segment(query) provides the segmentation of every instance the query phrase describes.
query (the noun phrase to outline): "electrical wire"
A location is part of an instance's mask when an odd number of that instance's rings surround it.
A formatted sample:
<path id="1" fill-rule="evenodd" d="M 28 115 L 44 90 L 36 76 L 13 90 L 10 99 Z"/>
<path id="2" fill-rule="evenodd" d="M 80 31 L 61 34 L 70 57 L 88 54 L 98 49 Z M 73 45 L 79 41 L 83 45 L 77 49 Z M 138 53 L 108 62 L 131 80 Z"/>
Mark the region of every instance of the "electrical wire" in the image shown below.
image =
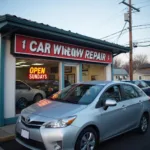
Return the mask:
<path id="1" fill-rule="evenodd" d="M 146 26 L 150 26 L 150 24 L 144 24 L 140 25 L 136 25 L 131 27 L 137 27 Z"/>
<path id="2" fill-rule="evenodd" d="M 110 37 L 120 33 L 123 31 L 124 31 L 128 30 L 128 26 L 127 28 L 124 28 L 124 29 L 117 32 L 111 34 L 107 36 L 100 38 L 102 39 L 106 39 L 107 38 L 108 39 Z M 135 30 L 140 29 L 145 29 L 150 27 L 140 28 L 137 27 L 147 26 L 150 26 L 150 24 L 144 24 L 140 25 L 136 25 L 131 27 L 136 28 L 138 28 Z M 133 30 L 134 30 L 134 29 L 133 28 Z"/>
<path id="3" fill-rule="evenodd" d="M 124 30 L 127 23 L 126 21 L 125 23 L 117 39 L 116 38 L 116 43 L 118 43 L 118 41 L 120 38 L 122 34 L 122 33 Z"/>
<path id="4" fill-rule="evenodd" d="M 150 27 L 146 27 L 144 28 L 133 28 L 133 30 L 141 30 L 146 29 L 150 29 Z"/>
<path id="5" fill-rule="evenodd" d="M 135 42 L 138 43 L 149 43 L 150 41 L 142 41 L 140 42 Z"/>
<path id="6" fill-rule="evenodd" d="M 145 37 L 147 38 L 142 38 L 134 40 L 135 41 L 136 41 L 149 40 L 150 38 L 150 37 Z"/>
<path id="7" fill-rule="evenodd" d="M 117 34 L 123 31 L 121 30 L 119 31 L 118 31 L 109 35 L 102 38 L 100 39 L 105 39 L 106 38 Z M 123 29 L 126 30 L 128 29 Z"/>
<path id="8" fill-rule="evenodd" d="M 146 5 L 139 7 L 139 9 L 144 8 L 150 6 L 150 5 Z"/>
<path id="9" fill-rule="evenodd" d="M 150 38 L 144 38 L 142 39 L 137 39 L 132 42 L 135 43 L 149 43 L 150 41 L 143 41 L 141 40 L 146 40 L 150 39 Z M 125 45 L 129 45 L 127 41 L 126 43 L 122 44 Z"/>
<path id="10" fill-rule="evenodd" d="M 150 44 L 148 45 L 138 45 L 138 47 L 149 47 L 150 45 Z"/>
<path id="11" fill-rule="evenodd" d="M 148 0 L 146 1 L 141 2 L 134 4 L 137 5 L 147 3 L 149 3 L 150 1 Z"/>

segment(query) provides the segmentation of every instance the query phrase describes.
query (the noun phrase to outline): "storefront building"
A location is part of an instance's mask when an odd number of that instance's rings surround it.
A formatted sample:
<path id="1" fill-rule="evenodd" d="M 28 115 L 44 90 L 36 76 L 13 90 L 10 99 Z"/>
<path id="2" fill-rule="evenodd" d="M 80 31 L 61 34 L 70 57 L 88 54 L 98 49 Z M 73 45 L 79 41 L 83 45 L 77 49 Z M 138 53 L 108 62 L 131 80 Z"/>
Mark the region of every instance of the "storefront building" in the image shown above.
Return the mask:
<path id="1" fill-rule="evenodd" d="M 112 80 L 113 76 L 113 71 L 112 67 L 113 57 L 121 53 L 129 52 L 129 48 L 88 37 L 82 35 L 59 29 L 46 25 L 19 18 L 15 16 L 8 15 L 0 16 L 0 127 L 6 124 L 10 124 L 15 122 L 18 115 L 23 108 L 41 99 L 49 96 L 67 86 L 74 83 L 78 82 L 96 80 Z"/>

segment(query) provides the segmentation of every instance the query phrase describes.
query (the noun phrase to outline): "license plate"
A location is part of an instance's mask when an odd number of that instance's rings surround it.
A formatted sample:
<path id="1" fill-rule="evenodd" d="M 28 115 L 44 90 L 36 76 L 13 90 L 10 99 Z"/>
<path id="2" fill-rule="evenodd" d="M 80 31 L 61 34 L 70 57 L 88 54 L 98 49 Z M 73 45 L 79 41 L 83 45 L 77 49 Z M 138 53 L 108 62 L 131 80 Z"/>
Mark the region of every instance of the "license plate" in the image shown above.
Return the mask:
<path id="1" fill-rule="evenodd" d="M 27 131 L 23 129 L 21 131 L 21 136 L 27 139 L 29 139 L 29 131 Z"/>

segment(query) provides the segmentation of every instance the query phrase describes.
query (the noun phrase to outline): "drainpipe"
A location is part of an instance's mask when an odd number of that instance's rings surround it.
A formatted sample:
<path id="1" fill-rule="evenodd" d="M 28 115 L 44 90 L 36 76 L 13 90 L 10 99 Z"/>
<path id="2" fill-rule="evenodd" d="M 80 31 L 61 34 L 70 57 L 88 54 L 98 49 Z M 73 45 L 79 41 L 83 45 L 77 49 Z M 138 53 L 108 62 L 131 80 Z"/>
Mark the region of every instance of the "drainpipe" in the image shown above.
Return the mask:
<path id="1" fill-rule="evenodd" d="M 3 40 L 1 33 L 0 36 L 0 126 L 3 126 L 4 124 L 4 88 L 5 90 L 4 85 L 4 65 L 5 51 L 5 43 L 4 38 Z"/>

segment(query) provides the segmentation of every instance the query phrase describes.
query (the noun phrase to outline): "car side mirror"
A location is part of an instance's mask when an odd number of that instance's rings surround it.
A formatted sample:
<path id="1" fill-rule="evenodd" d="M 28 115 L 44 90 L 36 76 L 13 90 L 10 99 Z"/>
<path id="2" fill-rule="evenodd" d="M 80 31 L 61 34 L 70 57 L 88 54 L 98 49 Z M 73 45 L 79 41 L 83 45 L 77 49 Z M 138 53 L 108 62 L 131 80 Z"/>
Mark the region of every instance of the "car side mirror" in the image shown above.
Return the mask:
<path id="1" fill-rule="evenodd" d="M 116 101 L 111 99 L 107 99 L 104 104 L 104 110 L 105 110 L 109 107 L 118 105 L 117 104 L 117 102 Z"/>

